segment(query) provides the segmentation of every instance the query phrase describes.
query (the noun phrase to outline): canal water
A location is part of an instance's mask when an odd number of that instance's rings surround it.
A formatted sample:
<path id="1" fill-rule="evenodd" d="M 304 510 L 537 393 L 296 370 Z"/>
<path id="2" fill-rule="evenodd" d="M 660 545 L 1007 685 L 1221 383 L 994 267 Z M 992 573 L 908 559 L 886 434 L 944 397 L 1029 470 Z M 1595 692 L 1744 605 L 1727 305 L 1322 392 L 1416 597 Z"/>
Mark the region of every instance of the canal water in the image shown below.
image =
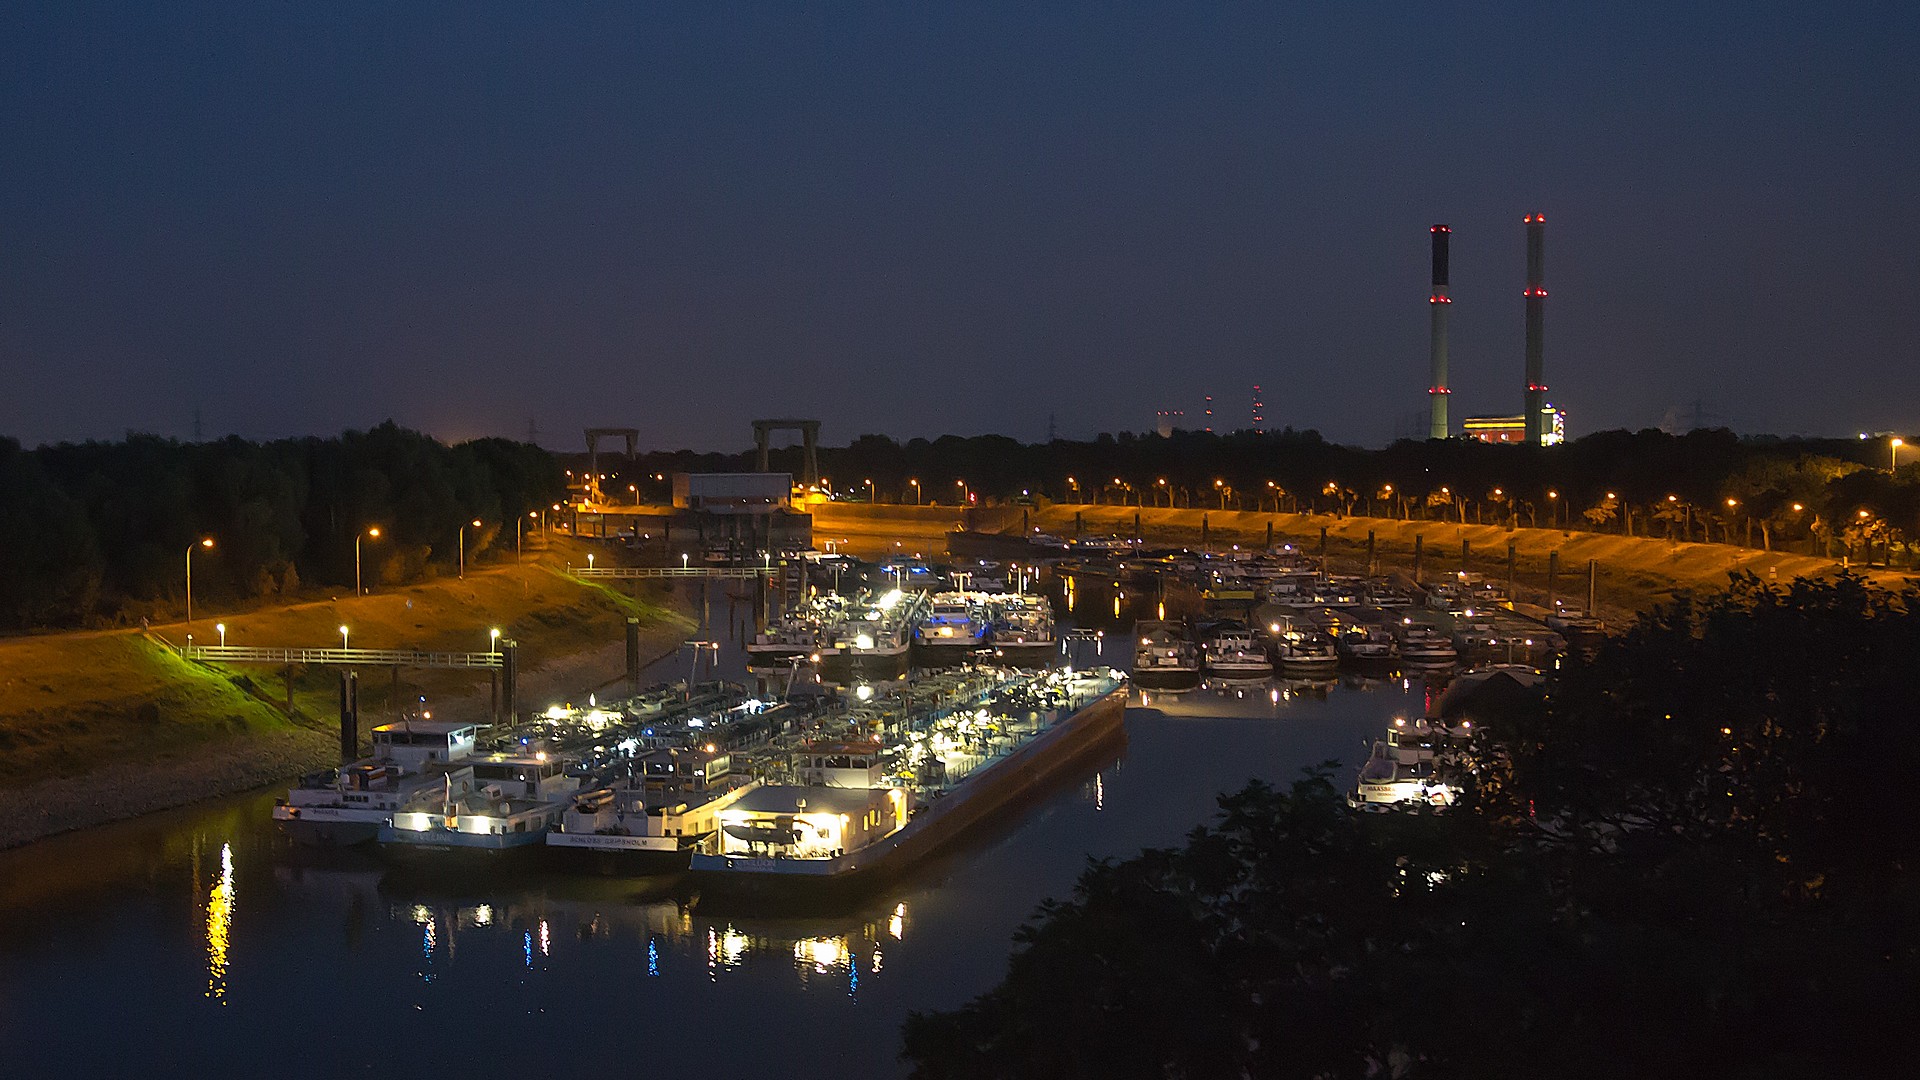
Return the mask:
<path id="1" fill-rule="evenodd" d="M 0 853 L 0 1055 L 6 1076 L 529 1076 L 674 1070 L 678 1075 L 824 1077 L 901 1075 L 898 1028 L 909 1011 L 952 1008 L 994 985 L 1006 967 L 1012 935 L 1043 898 L 1066 895 L 1087 861 L 1175 843 L 1213 813 L 1215 795 L 1257 778 L 1284 783 L 1312 764 L 1340 759 L 1349 772 L 1392 715 L 1418 715 L 1426 689 L 1417 678 L 1306 685 L 1281 682 L 1133 699 L 1122 743 L 981 833 L 863 901 L 836 911 L 727 910 L 662 896 L 658 881 L 518 875 L 475 880 L 401 875 L 368 852 L 315 860 L 288 850 L 268 820 L 274 791 L 233 798 Z M 1093 604 L 1109 634 L 1106 660 L 1122 660 L 1131 605 L 1081 591 L 1074 606 Z M 655 674 L 666 679 L 689 659 L 667 658 Z M 731 647 L 719 659 L 723 675 L 742 659 Z"/>

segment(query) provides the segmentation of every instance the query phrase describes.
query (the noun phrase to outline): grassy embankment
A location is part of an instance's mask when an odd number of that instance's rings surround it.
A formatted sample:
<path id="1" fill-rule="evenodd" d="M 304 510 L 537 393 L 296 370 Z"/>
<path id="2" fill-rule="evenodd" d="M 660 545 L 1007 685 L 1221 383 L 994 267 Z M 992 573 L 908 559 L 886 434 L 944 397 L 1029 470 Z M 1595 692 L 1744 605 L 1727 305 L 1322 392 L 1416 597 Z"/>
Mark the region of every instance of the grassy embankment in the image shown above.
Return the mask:
<path id="1" fill-rule="evenodd" d="M 1072 537 L 1078 512 L 1084 534 L 1131 534 L 1136 513 L 1147 543 L 1199 545 L 1203 519 L 1211 546 L 1263 544 L 1270 523 L 1276 542 L 1290 542 L 1317 552 L 1322 528 L 1326 528 L 1329 560 L 1337 571 L 1363 568 L 1369 531 L 1374 535 L 1376 557 L 1382 569 L 1410 571 L 1416 537 L 1421 537 L 1423 578 L 1460 571 L 1462 540 L 1471 548 L 1469 568 L 1498 580 L 1507 574 L 1507 545 L 1513 544 L 1520 600 L 1538 604 L 1546 600 L 1549 555 L 1559 553 L 1558 598 L 1583 604 L 1587 561 L 1597 562 L 1597 590 L 1602 613 L 1616 621 L 1682 590 L 1724 587 L 1729 573 L 1749 570 L 1762 578 L 1830 575 L 1839 569 L 1834 561 L 1805 555 L 1586 532 L 1357 517 L 1187 509 L 1053 505 L 1028 511 L 1028 527 Z M 892 551 L 895 542 L 918 543 L 930 554 L 945 551 L 945 532 L 958 526 L 963 512 L 956 507 L 908 507 L 838 503 L 814 508 L 816 544 L 832 537 L 858 552 Z M 1017 532 L 1021 523 L 1020 507 L 974 511 L 978 527 Z"/>
<path id="2" fill-rule="evenodd" d="M 92 780 L 139 788 L 120 809 L 133 814 L 254 786 L 333 760 L 336 745 L 338 669 L 294 668 L 292 715 L 286 711 L 286 671 L 278 667 L 192 665 L 139 631 L 72 633 L 0 639 L 0 816 L 24 812 L 36 820 L 0 828 L 0 845 L 72 826 L 72 796 Z M 692 626 L 657 591 L 634 595 L 565 577 L 557 570 L 568 558 L 585 559 L 570 541 L 556 540 L 549 550 L 528 553 L 525 564 L 472 568 L 466 579 L 443 578 L 359 597 L 318 595 L 303 602 L 225 614 L 215 600 L 196 605 L 195 638 L 211 642 L 224 621 L 228 643 L 280 647 L 338 645 L 343 624 L 355 646 L 443 651 L 484 651 L 494 626 L 521 644 L 523 707 L 602 684 L 623 670 L 625 619 L 639 616 L 648 653 L 666 651 Z M 484 672 L 404 671 L 397 683 L 382 671 L 361 672 L 362 731 L 424 694 L 437 716 L 484 720 L 490 705 L 490 683 Z M 152 637 L 180 644 L 188 627 L 179 623 L 153 627 Z"/>

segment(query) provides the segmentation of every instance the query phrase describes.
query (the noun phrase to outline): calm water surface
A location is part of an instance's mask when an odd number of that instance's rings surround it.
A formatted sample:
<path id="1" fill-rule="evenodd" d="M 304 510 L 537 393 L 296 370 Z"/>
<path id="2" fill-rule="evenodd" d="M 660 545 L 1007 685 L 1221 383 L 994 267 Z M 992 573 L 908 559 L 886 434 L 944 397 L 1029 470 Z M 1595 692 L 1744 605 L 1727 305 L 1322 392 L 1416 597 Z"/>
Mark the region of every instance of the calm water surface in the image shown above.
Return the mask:
<path id="1" fill-rule="evenodd" d="M 784 1077 L 899 1076 L 899 1024 L 909 1011 L 954 1007 L 993 985 L 1004 971 L 1012 933 L 1044 897 L 1066 894 L 1086 861 L 1174 843 L 1213 812 L 1215 794 L 1256 778 L 1283 782 L 1323 759 L 1357 762 L 1389 716 L 1420 711 L 1421 682 L 1351 682 L 1308 694 L 1276 685 L 1134 700 L 1123 744 L 980 835 L 850 909 L 784 916 L 660 898 L 658 881 L 518 875 L 465 882 L 401 876 L 371 854 L 302 859 L 275 836 L 268 814 L 275 792 L 231 799 L 0 854 L 0 1049 L 7 1076 L 262 1075 L 542 1076 L 601 1069 L 737 1076 L 770 1064 Z"/>

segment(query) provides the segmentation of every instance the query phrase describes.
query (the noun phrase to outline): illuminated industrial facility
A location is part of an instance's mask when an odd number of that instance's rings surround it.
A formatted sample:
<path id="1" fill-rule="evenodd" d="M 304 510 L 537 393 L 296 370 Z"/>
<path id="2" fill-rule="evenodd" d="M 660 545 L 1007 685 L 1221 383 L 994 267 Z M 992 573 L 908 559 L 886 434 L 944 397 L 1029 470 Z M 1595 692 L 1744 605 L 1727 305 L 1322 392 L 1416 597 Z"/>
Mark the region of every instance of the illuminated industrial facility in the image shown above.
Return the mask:
<path id="1" fill-rule="evenodd" d="M 1517 414 L 1509 416 L 1468 416 L 1462 421 L 1463 437 L 1487 443 L 1518 444 L 1526 442 L 1529 434 L 1525 416 Z M 1542 407 L 1540 419 L 1541 445 L 1554 445 L 1565 441 L 1565 413 L 1547 402 Z"/>
<path id="2" fill-rule="evenodd" d="M 1526 265 L 1524 355 L 1525 386 L 1522 413 L 1509 416 L 1471 416 L 1462 420 L 1461 437 L 1490 443 L 1552 445 L 1565 441 L 1565 414 L 1545 401 L 1544 360 L 1544 214 L 1530 213 L 1523 218 L 1526 226 Z M 1428 299 L 1430 308 L 1429 421 L 1429 439 L 1453 438 L 1449 417 L 1448 317 L 1452 300 L 1449 287 L 1449 251 L 1451 232 L 1449 225 L 1437 224 L 1430 227 L 1432 276 Z"/>

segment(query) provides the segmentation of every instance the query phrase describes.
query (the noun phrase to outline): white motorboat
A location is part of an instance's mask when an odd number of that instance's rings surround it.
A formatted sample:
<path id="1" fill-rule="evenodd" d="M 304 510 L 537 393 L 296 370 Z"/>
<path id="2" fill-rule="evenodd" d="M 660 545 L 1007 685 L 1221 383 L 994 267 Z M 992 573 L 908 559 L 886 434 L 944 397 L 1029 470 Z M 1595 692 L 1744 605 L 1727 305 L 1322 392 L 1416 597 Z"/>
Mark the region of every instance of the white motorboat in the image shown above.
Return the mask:
<path id="1" fill-rule="evenodd" d="M 1433 627 L 1408 621 L 1394 628 L 1400 657 L 1409 664 L 1428 665 L 1450 665 L 1458 661 L 1458 652 L 1448 637 Z"/>
<path id="2" fill-rule="evenodd" d="M 271 812 L 282 831 L 296 842 L 329 846 L 350 845 L 372 840 L 395 812 L 422 791 L 444 791 L 462 797 L 475 789 L 473 771 L 464 764 L 473 752 L 478 725 L 421 718 L 376 727 L 372 733 L 373 755 L 347 766 L 306 775 Z"/>
<path id="3" fill-rule="evenodd" d="M 1183 624 L 1164 621 L 1141 621 L 1136 626 L 1136 648 L 1132 680 L 1143 688 L 1164 690 L 1191 689 L 1198 685 L 1201 667 L 1198 651 L 1192 641 L 1188 639 Z"/>
<path id="4" fill-rule="evenodd" d="M 1205 646 L 1205 667 L 1210 675 L 1232 680 L 1264 680 L 1273 676 L 1273 665 L 1252 630 L 1237 623 L 1223 623 L 1215 628 Z"/>

